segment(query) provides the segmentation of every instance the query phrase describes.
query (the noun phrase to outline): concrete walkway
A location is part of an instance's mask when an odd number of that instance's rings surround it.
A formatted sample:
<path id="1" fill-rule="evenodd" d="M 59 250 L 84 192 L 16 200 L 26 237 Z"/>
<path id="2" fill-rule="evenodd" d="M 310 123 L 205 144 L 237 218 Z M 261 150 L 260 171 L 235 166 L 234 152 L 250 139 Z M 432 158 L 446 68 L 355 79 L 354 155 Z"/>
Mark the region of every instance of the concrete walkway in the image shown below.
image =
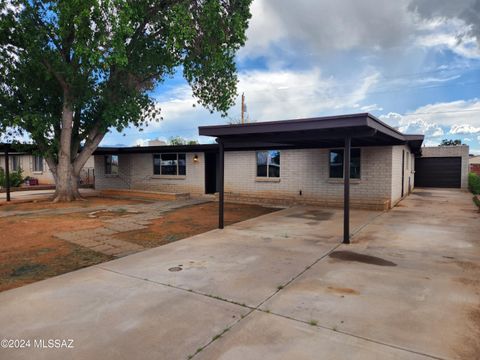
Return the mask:
<path id="1" fill-rule="evenodd" d="M 460 191 L 418 190 L 389 213 L 353 211 L 354 245 L 340 245 L 343 213 L 339 210 L 301 207 L 283 210 L 147 251 L 5 292 L 0 294 L 0 338 L 32 340 L 30 347 L 25 349 L 0 349 L 0 358 L 17 359 L 189 359 L 387 359 L 476 359 L 480 351 L 480 215 L 476 212 L 469 194 Z M 34 340 L 73 339 L 73 349 L 34 349 Z"/>

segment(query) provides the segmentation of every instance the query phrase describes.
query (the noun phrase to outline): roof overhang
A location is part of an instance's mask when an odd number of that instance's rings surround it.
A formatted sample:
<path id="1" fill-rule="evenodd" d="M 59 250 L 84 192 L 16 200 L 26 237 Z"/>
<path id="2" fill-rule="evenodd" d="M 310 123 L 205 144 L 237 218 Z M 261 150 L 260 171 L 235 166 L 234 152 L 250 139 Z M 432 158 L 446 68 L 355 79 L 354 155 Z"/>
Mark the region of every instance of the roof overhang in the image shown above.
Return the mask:
<path id="1" fill-rule="evenodd" d="M 98 147 L 92 155 L 117 155 L 121 154 L 144 153 L 165 153 L 188 152 L 211 152 L 217 151 L 219 145 L 215 144 L 197 144 L 193 145 L 173 145 L 151 146 L 120 147 Z"/>
<path id="2" fill-rule="evenodd" d="M 343 147 L 345 137 L 350 136 L 352 140 L 352 146 L 379 146 L 408 144 L 414 152 L 419 152 L 423 139 L 423 135 L 405 135 L 368 113 L 289 120 L 229 125 L 205 126 L 199 127 L 199 135 L 216 137 L 218 141 L 222 141 L 227 149 L 278 148 L 320 148 Z"/>

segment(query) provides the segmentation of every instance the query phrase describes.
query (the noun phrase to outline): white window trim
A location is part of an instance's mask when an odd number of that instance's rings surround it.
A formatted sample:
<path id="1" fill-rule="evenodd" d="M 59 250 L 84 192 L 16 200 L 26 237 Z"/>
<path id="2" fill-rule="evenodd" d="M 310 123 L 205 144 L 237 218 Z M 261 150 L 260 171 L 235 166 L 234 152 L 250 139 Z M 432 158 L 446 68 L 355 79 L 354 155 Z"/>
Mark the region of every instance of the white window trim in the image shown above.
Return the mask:
<path id="1" fill-rule="evenodd" d="M 281 169 L 282 160 L 280 160 L 280 166 L 279 165 L 280 171 L 280 176 L 278 177 L 270 177 L 269 172 L 270 161 L 270 157 L 268 155 L 267 158 L 267 167 L 266 176 L 258 176 L 258 165 L 257 161 L 258 161 L 257 153 L 261 152 L 278 151 L 280 155 L 280 159 L 281 159 L 281 151 L 279 150 L 256 150 L 255 153 L 255 173 L 256 175 L 255 180 L 258 182 L 280 182 L 282 172 Z"/>

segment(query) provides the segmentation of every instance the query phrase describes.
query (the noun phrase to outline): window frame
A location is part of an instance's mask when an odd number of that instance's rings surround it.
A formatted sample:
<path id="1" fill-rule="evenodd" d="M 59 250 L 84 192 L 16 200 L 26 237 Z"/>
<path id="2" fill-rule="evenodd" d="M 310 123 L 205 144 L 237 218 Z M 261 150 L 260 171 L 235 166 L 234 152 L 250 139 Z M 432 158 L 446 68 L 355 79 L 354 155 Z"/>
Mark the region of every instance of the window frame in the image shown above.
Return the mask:
<path id="1" fill-rule="evenodd" d="M 9 158 L 9 170 L 12 171 L 16 172 L 20 170 L 21 168 L 21 163 L 20 165 L 21 159 L 20 155 L 10 155 Z"/>
<path id="2" fill-rule="evenodd" d="M 108 176 L 118 176 L 119 174 L 119 155 L 117 154 L 111 154 L 109 155 L 105 155 L 104 158 L 104 174 Z M 117 157 L 116 158 L 117 171 L 115 173 L 113 172 L 112 171 L 113 157 Z M 108 160 L 110 157 L 110 163 Z M 108 171 L 106 170 L 111 169 Z"/>
<path id="3" fill-rule="evenodd" d="M 336 180 L 340 179 L 343 180 L 345 179 L 344 168 L 344 158 L 345 148 L 333 148 L 328 150 L 328 169 L 329 173 L 328 175 L 329 179 Z M 341 151 L 342 153 L 341 171 L 342 173 L 341 177 L 332 177 L 332 170 L 331 153 L 334 151 Z M 352 177 L 353 172 L 352 171 L 352 164 L 353 156 L 350 157 L 350 180 L 361 180 L 362 170 L 362 148 L 358 147 L 351 147 L 351 156 L 353 151 L 354 150 L 358 150 L 358 154 L 359 162 L 358 166 L 359 170 L 358 173 L 358 177 Z"/>
<path id="4" fill-rule="evenodd" d="M 279 150 L 256 150 L 255 153 L 256 174 L 256 178 L 261 179 L 280 179 L 281 177 L 281 151 Z M 278 172 L 278 176 L 272 176 L 270 175 L 271 155 L 272 152 L 278 152 L 279 157 Z M 266 166 L 266 175 L 259 175 L 258 170 L 259 165 L 258 162 L 258 154 L 260 153 L 267 153 L 266 162 L 267 163 L 263 166 Z"/>
<path id="5" fill-rule="evenodd" d="M 186 152 L 171 152 L 167 153 L 156 153 L 152 154 L 153 176 L 169 177 L 186 177 L 187 173 L 187 159 Z M 175 165 L 176 169 L 176 174 L 162 174 L 162 155 L 176 155 Z M 184 169 L 183 174 L 180 173 L 180 168 L 182 167 L 180 164 L 180 156 L 183 156 L 185 164 L 183 165 Z M 156 158 L 159 160 L 159 164 L 157 166 L 155 163 Z M 158 173 L 155 171 L 158 166 Z"/>
<path id="6" fill-rule="evenodd" d="M 33 155 L 32 158 L 33 166 L 32 166 L 34 174 L 35 173 L 43 173 L 44 171 L 44 159 L 42 155 Z M 40 165 L 39 169 L 38 167 L 37 169 L 37 165 Z M 38 163 L 37 161 L 38 159 Z"/>

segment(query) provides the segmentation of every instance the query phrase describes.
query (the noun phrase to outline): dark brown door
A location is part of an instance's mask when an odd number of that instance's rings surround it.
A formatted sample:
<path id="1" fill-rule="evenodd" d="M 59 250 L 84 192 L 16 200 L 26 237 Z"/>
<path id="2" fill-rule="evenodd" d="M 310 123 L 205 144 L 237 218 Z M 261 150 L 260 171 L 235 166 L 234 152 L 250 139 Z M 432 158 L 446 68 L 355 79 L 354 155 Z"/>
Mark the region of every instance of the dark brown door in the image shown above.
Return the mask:
<path id="1" fill-rule="evenodd" d="M 417 158 L 415 162 L 415 187 L 428 187 L 451 188 L 461 188 L 461 157 L 433 157 L 431 158 Z"/>

